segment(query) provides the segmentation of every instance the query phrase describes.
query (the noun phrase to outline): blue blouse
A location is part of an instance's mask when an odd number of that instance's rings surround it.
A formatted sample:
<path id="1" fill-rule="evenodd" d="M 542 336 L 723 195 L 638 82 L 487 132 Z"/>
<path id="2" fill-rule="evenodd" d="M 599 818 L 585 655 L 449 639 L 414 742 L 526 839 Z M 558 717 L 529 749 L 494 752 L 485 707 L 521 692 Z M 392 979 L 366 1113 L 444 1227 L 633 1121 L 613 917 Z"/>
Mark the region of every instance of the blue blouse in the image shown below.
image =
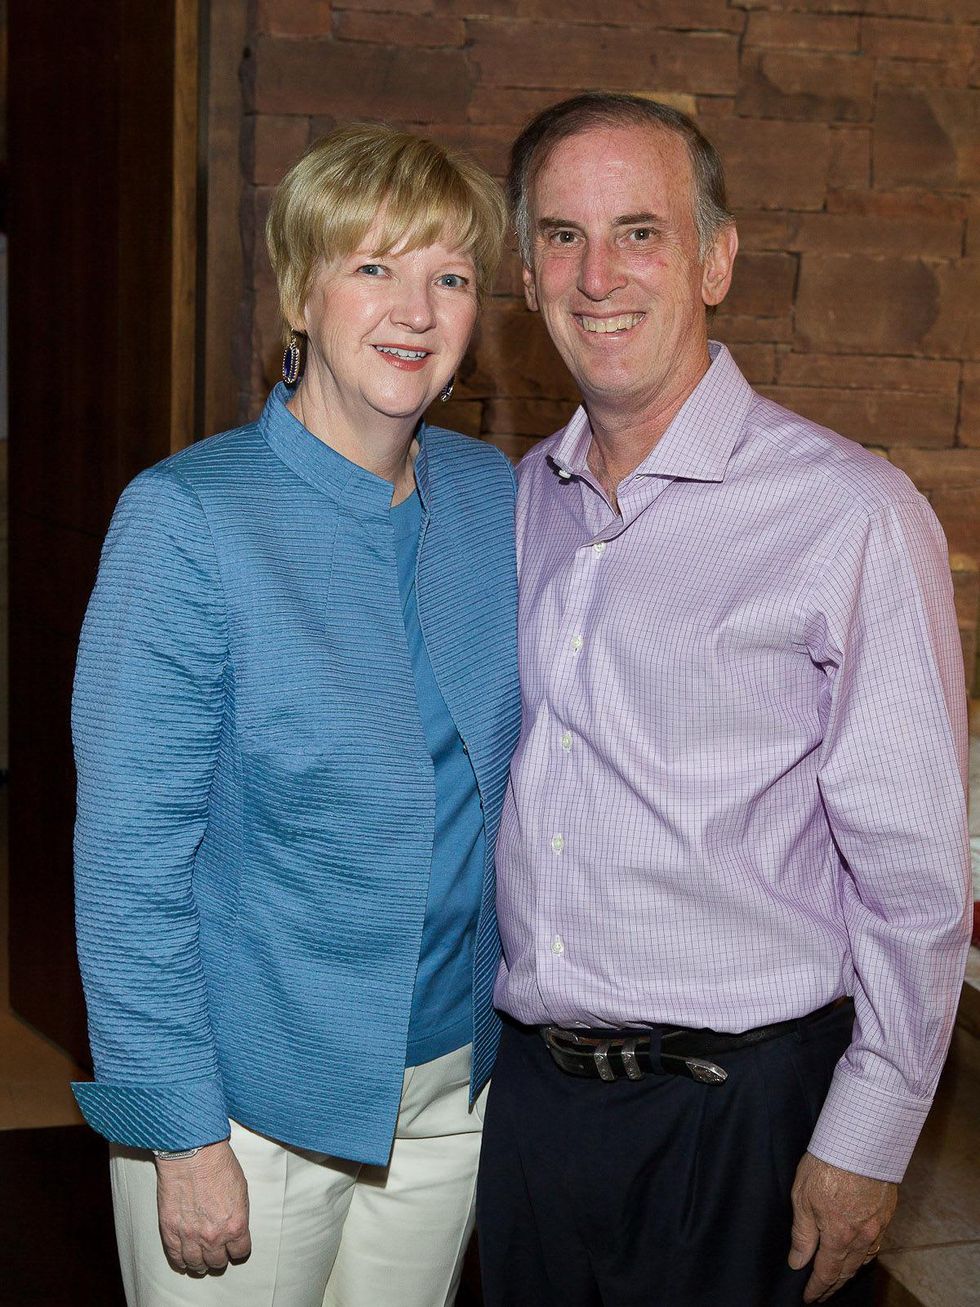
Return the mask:
<path id="1" fill-rule="evenodd" d="M 425 737 L 433 763 L 435 794 L 435 833 L 420 956 L 412 1002 L 406 1058 L 407 1065 L 417 1065 L 449 1053 L 472 1040 L 472 1019 L 470 998 L 473 945 L 479 909 L 485 856 L 484 824 L 476 778 L 463 741 L 440 692 L 429 658 L 419 620 L 414 573 L 423 511 L 415 493 L 391 510 L 403 613 Z"/>

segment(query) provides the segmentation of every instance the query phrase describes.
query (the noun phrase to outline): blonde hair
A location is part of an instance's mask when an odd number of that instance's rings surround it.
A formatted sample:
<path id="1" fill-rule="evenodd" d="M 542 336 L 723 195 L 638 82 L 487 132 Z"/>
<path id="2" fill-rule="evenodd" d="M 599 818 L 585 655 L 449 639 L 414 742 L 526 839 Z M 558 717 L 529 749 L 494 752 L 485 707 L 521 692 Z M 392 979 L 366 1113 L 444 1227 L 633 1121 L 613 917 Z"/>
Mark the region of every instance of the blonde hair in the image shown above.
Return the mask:
<path id="1" fill-rule="evenodd" d="M 296 321 L 308 297 L 318 260 L 344 258 L 356 250 L 376 218 L 382 219 L 377 255 L 390 253 L 394 248 L 418 249 L 443 240 L 466 251 L 474 261 L 479 299 L 488 295 L 501 257 L 507 222 L 505 202 L 494 180 L 479 166 L 429 140 L 382 125 L 354 124 L 338 128 L 313 143 L 285 176 L 275 192 L 266 225 L 266 240 L 279 291 L 280 306 L 286 328 Z"/>

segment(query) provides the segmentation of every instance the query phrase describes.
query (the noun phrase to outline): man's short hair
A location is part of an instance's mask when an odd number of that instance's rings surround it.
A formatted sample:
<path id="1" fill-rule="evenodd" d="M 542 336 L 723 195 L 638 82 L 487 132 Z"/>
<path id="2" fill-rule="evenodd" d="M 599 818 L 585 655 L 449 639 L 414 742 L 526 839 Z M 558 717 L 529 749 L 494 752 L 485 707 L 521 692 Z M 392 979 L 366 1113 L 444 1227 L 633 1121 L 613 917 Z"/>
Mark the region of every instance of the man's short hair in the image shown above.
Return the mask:
<path id="1" fill-rule="evenodd" d="M 563 101 L 544 110 L 527 124 L 512 147 L 507 187 L 522 258 L 526 266 L 531 266 L 533 249 L 529 200 L 531 187 L 556 146 L 565 139 L 602 126 L 650 126 L 675 133 L 685 141 L 691 163 L 694 189 L 693 209 L 701 259 L 705 258 L 720 228 L 734 219 L 727 203 L 723 165 L 715 148 L 687 114 L 658 101 L 630 94 L 590 91 Z"/>
<path id="2" fill-rule="evenodd" d="M 428 139 L 378 124 L 353 124 L 338 128 L 314 142 L 283 178 L 274 195 L 266 226 L 268 248 L 278 286 L 281 310 L 287 330 L 296 321 L 308 297 L 319 259 L 341 259 L 355 251 L 378 216 L 383 220 L 378 255 L 397 248 L 418 249 L 442 240 L 457 245 L 474 259 L 479 298 L 489 294 L 502 252 L 507 220 L 504 200 L 496 183 L 478 165 Z"/>

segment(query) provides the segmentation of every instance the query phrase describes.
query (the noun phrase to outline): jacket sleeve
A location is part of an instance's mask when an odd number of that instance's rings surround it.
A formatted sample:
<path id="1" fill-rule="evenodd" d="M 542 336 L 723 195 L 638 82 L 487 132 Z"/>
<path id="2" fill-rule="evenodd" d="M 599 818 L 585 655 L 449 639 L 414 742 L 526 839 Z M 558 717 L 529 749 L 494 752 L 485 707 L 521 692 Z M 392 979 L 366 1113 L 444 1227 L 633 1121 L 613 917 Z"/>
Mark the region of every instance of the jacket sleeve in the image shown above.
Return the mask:
<path id="1" fill-rule="evenodd" d="M 933 513 L 921 496 L 910 496 L 862 518 L 842 542 L 819 587 L 820 636 L 814 647 L 829 676 L 829 706 L 818 775 L 823 804 L 843 863 L 840 879 L 841 909 L 854 969 L 855 1024 L 852 1044 L 837 1067 L 809 1148 L 814 1155 L 844 1169 L 886 1180 L 900 1181 L 933 1097 L 950 1038 L 969 940 L 968 914 L 969 855 L 965 803 L 966 735 L 964 680 L 945 543 Z"/>
<path id="2" fill-rule="evenodd" d="M 205 831 L 222 721 L 227 651 L 225 615 L 212 538 L 199 500 L 166 464 L 139 476 L 124 492 L 112 521 L 82 632 L 75 681 L 72 718 L 78 781 L 75 845 L 77 934 L 97 1080 L 73 1086 L 87 1122 L 109 1139 L 129 1146 L 180 1149 L 227 1138 L 229 1127 L 210 1024 L 193 886 L 194 857 Z"/>

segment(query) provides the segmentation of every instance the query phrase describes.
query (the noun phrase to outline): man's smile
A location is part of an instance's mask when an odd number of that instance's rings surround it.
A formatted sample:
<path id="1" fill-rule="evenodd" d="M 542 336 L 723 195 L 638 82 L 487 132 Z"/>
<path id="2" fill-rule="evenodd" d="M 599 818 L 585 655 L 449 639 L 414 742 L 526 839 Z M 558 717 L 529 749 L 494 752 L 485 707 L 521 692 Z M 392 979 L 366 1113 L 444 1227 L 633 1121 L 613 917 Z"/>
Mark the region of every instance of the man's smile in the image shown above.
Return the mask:
<path id="1" fill-rule="evenodd" d="M 646 315 L 642 312 L 620 314 L 609 317 L 599 317 L 578 313 L 573 314 L 574 318 L 585 331 L 592 334 L 608 334 L 617 333 L 622 334 L 634 328 Z"/>

